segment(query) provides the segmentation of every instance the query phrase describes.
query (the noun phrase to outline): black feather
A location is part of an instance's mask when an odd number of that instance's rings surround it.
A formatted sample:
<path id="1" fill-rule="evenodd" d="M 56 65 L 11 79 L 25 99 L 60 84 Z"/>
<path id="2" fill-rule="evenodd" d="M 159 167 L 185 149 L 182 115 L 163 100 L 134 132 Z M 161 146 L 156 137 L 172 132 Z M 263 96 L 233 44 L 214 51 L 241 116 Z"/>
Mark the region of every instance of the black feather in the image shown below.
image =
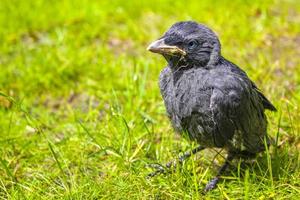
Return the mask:
<path id="1" fill-rule="evenodd" d="M 176 131 L 206 147 L 223 147 L 227 149 L 231 152 L 238 152 L 251 155 L 264 150 L 264 138 L 267 137 L 267 120 L 264 110 L 268 109 L 276 112 L 276 109 L 249 78 L 246 73 L 237 66 L 221 56 L 221 45 L 215 33 L 205 26 L 194 22 L 180 22 L 172 26 L 165 34 L 162 38 L 169 45 L 174 45 L 187 52 L 183 59 L 177 56 L 164 55 L 168 62 L 168 66 L 161 71 L 160 78 L 160 89 L 167 111 L 169 117 Z M 191 39 L 197 40 L 200 45 L 196 48 L 192 50 L 186 46 Z"/>

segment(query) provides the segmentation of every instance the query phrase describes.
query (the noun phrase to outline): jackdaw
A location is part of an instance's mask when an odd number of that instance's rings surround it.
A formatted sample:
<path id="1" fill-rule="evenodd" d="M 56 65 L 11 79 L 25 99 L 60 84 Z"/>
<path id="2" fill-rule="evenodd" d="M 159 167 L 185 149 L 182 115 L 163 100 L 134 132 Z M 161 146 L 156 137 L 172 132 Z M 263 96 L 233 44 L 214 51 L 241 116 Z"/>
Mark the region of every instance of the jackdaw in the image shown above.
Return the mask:
<path id="1" fill-rule="evenodd" d="M 167 60 L 168 64 L 160 73 L 159 81 L 160 91 L 163 98 L 167 113 L 173 126 L 175 131 L 187 136 L 191 140 L 196 142 L 200 145 L 191 151 L 184 154 L 179 160 L 179 164 L 186 158 L 206 148 L 222 148 L 227 150 L 227 157 L 225 162 L 219 170 L 216 177 L 207 184 L 204 190 L 208 191 L 215 188 L 220 178 L 232 160 L 238 157 L 247 158 L 252 157 L 264 150 L 270 143 L 267 134 L 267 119 L 265 113 L 265 109 L 276 111 L 276 109 L 272 104 L 249 78 L 245 72 L 236 65 L 221 56 L 221 47 L 220 42 L 216 34 L 210 29 L 204 25 L 191 21 L 184 21 L 176 23 L 160 38 L 149 45 L 148 50 L 152 52 L 161 54 Z M 156 165 L 157 170 L 149 175 L 151 177 L 166 170 Z M 170 168 L 174 163 L 170 162 L 165 167 Z"/>

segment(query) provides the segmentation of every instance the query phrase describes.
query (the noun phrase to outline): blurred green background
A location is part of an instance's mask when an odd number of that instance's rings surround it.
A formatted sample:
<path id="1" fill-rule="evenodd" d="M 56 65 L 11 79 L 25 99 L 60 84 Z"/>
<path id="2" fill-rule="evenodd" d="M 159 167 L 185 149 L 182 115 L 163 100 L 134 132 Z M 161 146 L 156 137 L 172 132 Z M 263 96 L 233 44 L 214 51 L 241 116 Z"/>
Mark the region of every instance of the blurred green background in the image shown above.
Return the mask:
<path id="1" fill-rule="evenodd" d="M 299 150 L 300 146 L 299 132 L 300 128 L 300 68 L 299 64 L 300 46 L 300 5 L 298 0 L 252 1 L 248 0 L 224 1 L 195 0 L 179 1 L 162 0 L 144 1 L 49 0 L 0 0 L 0 199 L 190 199 L 296 199 L 300 194 Z M 194 20 L 205 24 L 210 27 L 219 35 L 222 45 L 222 54 L 245 70 L 278 109 L 277 113 L 267 113 L 269 117 L 269 134 L 277 140 L 279 148 L 271 147 L 270 151 L 263 154 L 245 166 L 242 162 L 237 161 L 237 167 L 232 169 L 215 190 L 205 196 L 201 195 L 201 189 L 212 178 L 223 158 L 220 154 L 216 156 L 216 150 L 207 150 L 187 161 L 183 167 L 174 174 L 156 177 L 146 181 L 145 176 L 151 171 L 144 166 L 150 163 L 165 163 L 195 145 L 175 135 L 165 114 L 165 109 L 157 86 L 159 72 L 166 64 L 163 58 L 146 51 L 147 44 L 159 37 L 174 23 L 182 20 Z"/>

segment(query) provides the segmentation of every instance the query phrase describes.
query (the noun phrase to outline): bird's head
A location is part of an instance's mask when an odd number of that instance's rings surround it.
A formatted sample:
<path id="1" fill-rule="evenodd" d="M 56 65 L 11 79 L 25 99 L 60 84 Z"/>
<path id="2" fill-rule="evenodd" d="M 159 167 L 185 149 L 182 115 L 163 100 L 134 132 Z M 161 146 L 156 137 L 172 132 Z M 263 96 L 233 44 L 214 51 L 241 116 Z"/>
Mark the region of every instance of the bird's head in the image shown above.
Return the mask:
<path id="1" fill-rule="evenodd" d="M 185 21 L 176 23 L 159 39 L 150 44 L 147 49 L 152 52 L 162 54 L 168 62 L 171 68 L 175 68 L 184 66 L 195 67 L 202 67 L 209 66 L 215 64 L 219 60 L 221 52 L 221 48 L 219 40 L 216 34 L 212 30 L 205 26 L 192 21 Z"/>

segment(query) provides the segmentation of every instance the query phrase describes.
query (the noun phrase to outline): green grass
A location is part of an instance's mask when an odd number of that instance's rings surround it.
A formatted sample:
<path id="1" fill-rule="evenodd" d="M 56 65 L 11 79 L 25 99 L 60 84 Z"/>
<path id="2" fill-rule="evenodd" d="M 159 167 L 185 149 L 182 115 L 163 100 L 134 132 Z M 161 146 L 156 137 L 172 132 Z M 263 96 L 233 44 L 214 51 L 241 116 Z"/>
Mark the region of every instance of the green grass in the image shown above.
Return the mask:
<path id="1" fill-rule="evenodd" d="M 208 1 L 157 1 L 100 1 L 70 0 L 58 1 L 34 0 L 30 1 L 12 0 L 1 0 L 0 9 L 0 199 L 200 199 L 297 199 L 300 195 L 300 140 L 299 136 L 300 124 L 300 67 L 299 63 L 300 47 L 300 5 L 297 0 L 283 1 Z M 203 196 L 201 190 L 210 179 L 216 174 L 217 168 L 223 161 L 223 156 L 217 154 L 218 150 L 206 150 L 190 159 L 175 173 L 146 180 L 145 176 L 152 171 L 144 166 L 151 163 L 165 163 L 184 151 L 190 149 L 195 145 L 175 135 L 166 116 L 157 83 L 159 72 L 166 64 L 163 58 L 146 51 L 146 45 L 160 36 L 175 21 L 191 19 L 204 23 L 217 32 L 221 39 L 223 55 L 243 68 L 279 110 L 277 113 L 268 112 L 269 122 L 269 134 L 277 139 L 278 148 L 272 147 L 251 162 L 245 163 L 236 161 L 236 167 L 232 168 L 215 190 Z"/>

